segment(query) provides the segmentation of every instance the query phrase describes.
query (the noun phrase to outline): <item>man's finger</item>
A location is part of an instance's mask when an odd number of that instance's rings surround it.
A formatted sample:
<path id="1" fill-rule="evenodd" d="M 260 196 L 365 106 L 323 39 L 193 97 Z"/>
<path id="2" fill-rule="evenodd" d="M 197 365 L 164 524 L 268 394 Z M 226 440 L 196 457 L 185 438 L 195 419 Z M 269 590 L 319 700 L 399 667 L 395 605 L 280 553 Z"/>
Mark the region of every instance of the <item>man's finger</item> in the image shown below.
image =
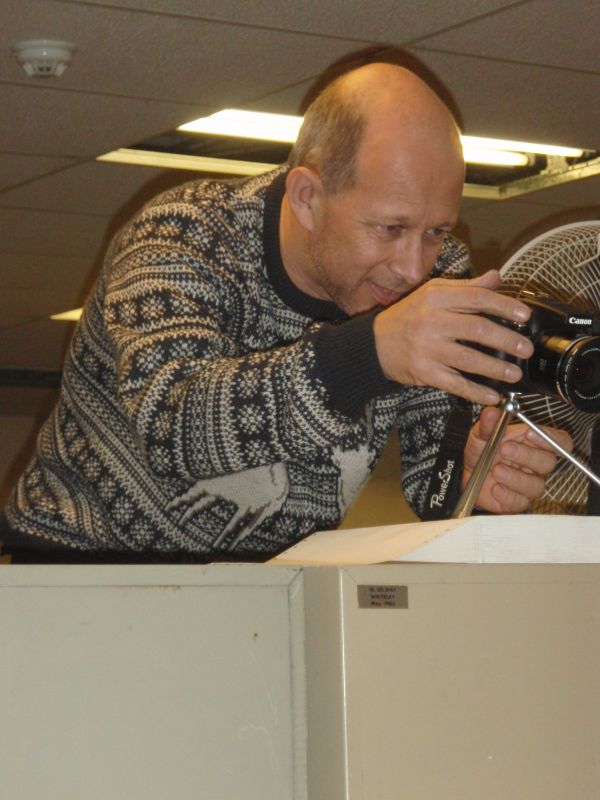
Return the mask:
<path id="1" fill-rule="evenodd" d="M 497 406 L 488 406 L 482 410 L 479 419 L 479 424 L 475 430 L 478 439 L 484 442 L 487 441 L 492 434 L 503 412 L 501 408 Z"/>
<path id="2" fill-rule="evenodd" d="M 448 365 L 462 373 L 485 377 L 492 380 L 510 383 L 515 383 L 523 377 L 521 368 L 512 363 L 488 355 L 463 344 L 455 343 L 449 349 Z"/>
<path id="3" fill-rule="evenodd" d="M 449 370 L 442 381 L 433 384 L 442 390 L 476 404 L 487 406 L 497 405 L 501 400 L 500 394 L 494 390 L 481 384 L 469 380 L 458 372 Z"/>
<path id="4" fill-rule="evenodd" d="M 533 447 L 517 441 L 505 441 L 500 448 L 500 454 L 501 458 L 506 465 L 509 462 L 539 475 L 546 475 L 550 473 L 556 465 L 558 459 L 554 451 L 538 447 Z"/>
<path id="5" fill-rule="evenodd" d="M 529 358 L 533 353 L 534 349 L 532 341 L 526 336 L 510 328 L 479 315 L 471 314 L 456 314 L 454 320 L 452 333 L 454 340 L 477 344 L 490 349 L 504 352 L 511 356 L 521 358 Z"/>
<path id="6" fill-rule="evenodd" d="M 524 323 L 531 317 L 531 309 L 526 304 L 507 294 L 499 293 L 495 291 L 499 286 L 498 273 L 492 270 L 476 278 L 464 280 L 433 279 L 422 287 L 432 296 L 439 296 L 439 299 L 445 298 L 444 305 L 450 300 L 451 304 L 448 308 L 455 312 L 472 314 L 485 313 L 500 317 L 515 322 Z M 447 289 L 451 291 L 450 295 L 445 294 Z"/>
<path id="7" fill-rule="evenodd" d="M 512 469 L 501 462 L 492 467 L 492 473 L 495 480 L 500 484 L 514 493 L 531 500 L 542 495 L 545 487 L 545 480 L 540 474 L 529 474 L 517 469 Z"/>
<path id="8" fill-rule="evenodd" d="M 573 442 L 571 437 L 568 432 L 563 430 L 545 426 L 540 426 L 545 433 L 569 453 L 573 451 Z M 551 444 L 542 437 L 537 434 L 534 430 L 528 429 L 526 436 L 526 442 L 534 446 L 554 451 Z"/>
<path id="9" fill-rule="evenodd" d="M 492 489 L 492 497 L 498 505 L 498 510 L 494 513 L 500 513 L 509 514 L 525 512 L 529 505 L 530 499 L 519 492 L 512 490 L 502 483 L 496 483 Z"/>

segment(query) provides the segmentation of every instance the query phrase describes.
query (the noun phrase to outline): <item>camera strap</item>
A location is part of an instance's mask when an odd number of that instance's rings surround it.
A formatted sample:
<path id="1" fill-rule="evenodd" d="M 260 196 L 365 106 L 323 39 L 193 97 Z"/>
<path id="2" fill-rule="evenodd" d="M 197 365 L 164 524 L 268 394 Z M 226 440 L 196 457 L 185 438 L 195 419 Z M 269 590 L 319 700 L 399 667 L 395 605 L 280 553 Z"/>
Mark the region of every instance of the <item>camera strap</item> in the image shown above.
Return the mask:
<path id="1" fill-rule="evenodd" d="M 460 497 L 460 483 L 462 472 L 464 456 L 464 450 L 470 430 L 473 424 L 472 408 L 467 402 L 458 399 L 452 408 L 448 417 L 443 437 L 431 477 L 424 507 L 421 517 L 424 521 L 429 521 L 448 518 L 454 509 Z"/>

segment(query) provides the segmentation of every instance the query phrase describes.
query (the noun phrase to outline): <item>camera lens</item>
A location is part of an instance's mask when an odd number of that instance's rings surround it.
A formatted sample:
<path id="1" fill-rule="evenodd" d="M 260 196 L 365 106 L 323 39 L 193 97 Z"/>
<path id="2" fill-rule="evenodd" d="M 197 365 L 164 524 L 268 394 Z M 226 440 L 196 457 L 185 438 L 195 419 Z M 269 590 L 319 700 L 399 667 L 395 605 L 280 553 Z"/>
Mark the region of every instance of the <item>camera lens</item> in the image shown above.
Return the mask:
<path id="1" fill-rule="evenodd" d="M 600 411 L 600 337 L 583 337 L 573 341 L 564 354 L 559 365 L 557 378 L 560 394 L 578 409 L 588 411 Z"/>
<path id="2" fill-rule="evenodd" d="M 591 363 L 589 357 L 587 360 L 577 364 L 573 369 L 573 374 L 572 378 L 575 391 L 585 397 L 589 396 L 597 385 L 598 377 L 598 363 Z"/>

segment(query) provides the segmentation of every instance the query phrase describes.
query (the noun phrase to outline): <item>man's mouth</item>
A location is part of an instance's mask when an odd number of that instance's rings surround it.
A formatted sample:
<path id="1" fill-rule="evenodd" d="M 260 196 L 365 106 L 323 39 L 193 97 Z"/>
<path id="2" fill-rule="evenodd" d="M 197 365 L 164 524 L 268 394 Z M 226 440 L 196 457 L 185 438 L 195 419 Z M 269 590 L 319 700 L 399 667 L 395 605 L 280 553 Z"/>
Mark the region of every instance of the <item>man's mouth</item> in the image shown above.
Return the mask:
<path id="1" fill-rule="evenodd" d="M 397 301 L 402 297 L 402 293 L 385 288 L 377 284 L 372 281 L 368 281 L 369 287 L 371 292 L 379 305 L 383 305 L 386 306 Z"/>

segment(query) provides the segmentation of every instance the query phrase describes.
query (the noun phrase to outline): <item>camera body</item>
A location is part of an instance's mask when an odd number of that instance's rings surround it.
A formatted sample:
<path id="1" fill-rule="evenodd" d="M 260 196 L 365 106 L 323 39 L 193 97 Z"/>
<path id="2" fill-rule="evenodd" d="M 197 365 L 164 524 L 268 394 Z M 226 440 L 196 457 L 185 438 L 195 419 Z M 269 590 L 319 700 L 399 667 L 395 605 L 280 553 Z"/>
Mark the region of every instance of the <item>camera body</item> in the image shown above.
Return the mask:
<path id="1" fill-rule="evenodd" d="M 502 392 L 538 393 L 563 400 L 581 411 L 595 412 L 600 411 L 600 317 L 567 304 L 556 301 L 548 296 L 527 291 L 519 291 L 518 298 L 532 309 L 531 319 L 527 323 L 519 324 L 488 315 L 494 322 L 517 331 L 531 340 L 534 346 L 534 354 L 528 359 L 520 359 L 495 350 L 478 346 L 478 349 L 502 360 L 517 364 L 523 372 L 522 380 L 514 384 L 473 376 L 475 380 Z"/>

